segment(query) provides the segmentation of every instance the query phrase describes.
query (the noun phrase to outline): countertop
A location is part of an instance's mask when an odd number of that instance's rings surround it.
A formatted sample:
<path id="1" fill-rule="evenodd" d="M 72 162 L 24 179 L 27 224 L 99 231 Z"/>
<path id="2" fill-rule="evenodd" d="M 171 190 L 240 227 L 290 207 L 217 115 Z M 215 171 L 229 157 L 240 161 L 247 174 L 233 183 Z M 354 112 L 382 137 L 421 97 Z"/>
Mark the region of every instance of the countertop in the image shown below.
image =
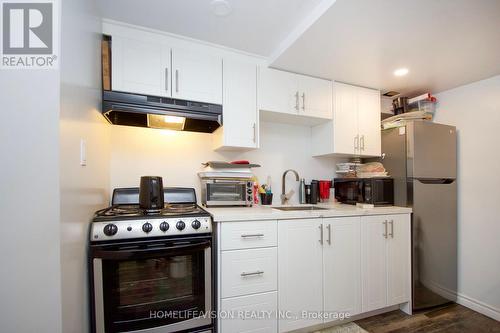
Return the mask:
<path id="1" fill-rule="evenodd" d="M 336 217 L 355 216 L 383 215 L 396 214 L 408 214 L 412 212 L 411 208 L 393 206 L 369 208 L 367 209 L 359 208 L 353 205 L 331 203 L 319 204 L 314 206 L 329 208 L 326 210 L 288 211 L 283 211 L 272 208 L 280 205 L 266 206 L 259 205 L 252 207 L 215 207 L 205 208 L 213 217 L 214 222 L 242 221 L 261 220 L 295 219 L 302 218 Z M 299 205 L 302 206 L 312 206 L 310 205 Z M 289 205 L 292 206 L 300 206 L 298 205 Z"/>

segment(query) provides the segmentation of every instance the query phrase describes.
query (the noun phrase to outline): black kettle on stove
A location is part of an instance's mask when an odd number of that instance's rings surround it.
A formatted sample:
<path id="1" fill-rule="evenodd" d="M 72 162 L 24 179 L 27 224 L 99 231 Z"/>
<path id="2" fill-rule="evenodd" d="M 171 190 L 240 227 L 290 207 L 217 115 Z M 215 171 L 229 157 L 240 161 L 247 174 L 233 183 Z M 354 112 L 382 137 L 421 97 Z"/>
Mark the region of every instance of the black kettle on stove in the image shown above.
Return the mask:
<path id="1" fill-rule="evenodd" d="M 139 200 L 139 204 L 140 208 L 144 210 L 148 213 L 156 213 L 164 208 L 164 194 L 162 177 L 156 176 L 142 176 L 140 180 Z"/>

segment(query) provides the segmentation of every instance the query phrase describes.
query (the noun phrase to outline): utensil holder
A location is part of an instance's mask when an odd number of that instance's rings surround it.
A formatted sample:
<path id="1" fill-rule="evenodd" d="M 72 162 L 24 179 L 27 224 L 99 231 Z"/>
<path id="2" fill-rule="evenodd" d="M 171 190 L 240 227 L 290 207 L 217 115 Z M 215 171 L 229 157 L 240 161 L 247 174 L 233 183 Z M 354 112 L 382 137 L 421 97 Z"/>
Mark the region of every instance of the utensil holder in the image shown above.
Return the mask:
<path id="1" fill-rule="evenodd" d="M 271 205 L 272 203 L 273 194 L 271 193 L 260 193 L 261 205 Z"/>

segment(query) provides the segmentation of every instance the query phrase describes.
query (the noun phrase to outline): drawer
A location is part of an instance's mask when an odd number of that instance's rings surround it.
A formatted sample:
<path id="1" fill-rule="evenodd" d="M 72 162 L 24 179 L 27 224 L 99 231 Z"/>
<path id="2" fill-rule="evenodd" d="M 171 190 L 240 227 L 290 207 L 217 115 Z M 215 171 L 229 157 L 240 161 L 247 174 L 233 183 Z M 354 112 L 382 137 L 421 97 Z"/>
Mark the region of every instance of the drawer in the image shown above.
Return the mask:
<path id="1" fill-rule="evenodd" d="M 277 309 L 277 292 L 271 292 L 269 293 L 260 294 L 224 299 L 221 302 L 221 310 L 225 315 L 227 312 L 226 318 L 220 320 L 220 333 L 276 333 L 278 324 L 276 315 Z M 252 316 L 252 317 L 246 318 L 240 313 L 246 312 Z M 253 317 L 254 314 L 259 317 Z"/>
<path id="2" fill-rule="evenodd" d="M 237 222 L 224 222 L 221 226 L 221 250 L 229 250 L 255 248 L 277 246 L 277 223 L 276 219 L 271 221 L 259 221 Z"/>
<path id="3" fill-rule="evenodd" d="M 277 248 L 265 248 L 261 249 L 253 249 L 230 251 L 222 252 L 221 259 L 221 297 L 223 298 L 239 296 L 256 293 L 268 292 L 277 290 Z"/>

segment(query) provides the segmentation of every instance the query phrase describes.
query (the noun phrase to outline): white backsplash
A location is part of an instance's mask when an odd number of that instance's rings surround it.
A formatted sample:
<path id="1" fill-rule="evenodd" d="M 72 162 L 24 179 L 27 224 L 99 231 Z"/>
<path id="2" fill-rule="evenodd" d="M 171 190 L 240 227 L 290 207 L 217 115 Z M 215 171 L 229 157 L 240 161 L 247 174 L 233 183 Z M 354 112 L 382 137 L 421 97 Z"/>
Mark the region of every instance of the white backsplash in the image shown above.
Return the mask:
<path id="1" fill-rule="evenodd" d="M 122 187 L 138 186 L 140 175 L 155 175 L 162 176 L 165 186 L 178 186 L 195 187 L 199 196 L 200 186 L 197 174 L 202 168 L 201 163 L 211 160 L 223 160 L 228 161 L 245 159 L 263 166 L 253 170 L 261 183 L 266 183 L 268 175 L 272 177 L 273 196 L 273 203 L 279 203 L 279 196 L 281 192 L 281 176 L 286 169 L 294 169 L 308 182 L 312 179 L 330 179 L 334 177 L 335 164 L 345 159 L 329 157 L 313 158 L 310 152 L 310 135 L 311 131 L 310 127 L 265 122 L 261 122 L 260 137 L 260 149 L 244 152 L 214 152 L 212 148 L 212 135 L 203 133 L 181 132 L 169 132 L 160 130 L 119 126 L 113 126 L 111 130 L 111 188 Z M 289 174 L 287 178 L 287 191 L 293 188 L 296 192 L 290 203 L 298 203 L 298 182 Z"/>

